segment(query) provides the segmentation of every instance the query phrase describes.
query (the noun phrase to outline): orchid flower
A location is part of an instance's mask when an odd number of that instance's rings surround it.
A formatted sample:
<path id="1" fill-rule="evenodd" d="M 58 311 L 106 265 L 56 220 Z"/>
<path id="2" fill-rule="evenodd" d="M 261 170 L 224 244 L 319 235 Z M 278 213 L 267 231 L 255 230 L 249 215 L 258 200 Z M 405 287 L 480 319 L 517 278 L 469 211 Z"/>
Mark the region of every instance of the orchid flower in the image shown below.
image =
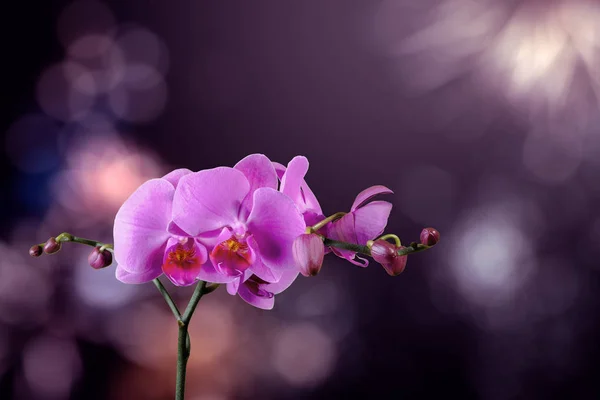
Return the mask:
<path id="1" fill-rule="evenodd" d="M 364 190 L 357 195 L 349 213 L 327 225 L 327 231 L 328 237 L 334 240 L 342 241 L 359 245 L 366 245 L 367 241 L 371 240 L 382 234 L 387 224 L 388 218 L 392 208 L 392 204 L 386 201 L 375 201 L 369 202 L 372 198 L 380 194 L 389 194 L 393 193 L 388 187 L 377 185 L 368 188 Z M 334 254 L 349 261 L 354 264 L 363 267 L 369 266 L 368 260 L 356 255 L 356 252 L 344 249 L 332 248 Z"/>
<path id="2" fill-rule="evenodd" d="M 113 233 L 114 237 L 115 259 L 117 263 L 116 276 L 121 282 L 138 284 L 150 281 L 164 273 L 175 285 L 184 286 L 193 284 L 208 257 L 206 247 L 186 232 L 178 228 L 171 223 L 174 195 L 181 178 L 191 173 L 189 169 L 178 169 L 158 179 L 149 180 L 140 186 L 123 204 L 116 215 Z"/>
<path id="3" fill-rule="evenodd" d="M 284 271 L 294 270 L 295 266 L 292 254 L 292 241 L 305 230 L 306 225 L 298 209 L 290 198 L 277 190 L 277 176 L 271 161 L 263 154 L 253 154 L 243 159 L 232 168 L 220 167 L 189 174 L 181 178 L 173 199 L 173 225 L 199 239 L 209 249 L 209 260 L 200 271 L 199 279 L 227 284 L 229 294 L 237 293 L 239 285 L 255 275 L 263 281 L 273 283 L 279 281 Z"/>

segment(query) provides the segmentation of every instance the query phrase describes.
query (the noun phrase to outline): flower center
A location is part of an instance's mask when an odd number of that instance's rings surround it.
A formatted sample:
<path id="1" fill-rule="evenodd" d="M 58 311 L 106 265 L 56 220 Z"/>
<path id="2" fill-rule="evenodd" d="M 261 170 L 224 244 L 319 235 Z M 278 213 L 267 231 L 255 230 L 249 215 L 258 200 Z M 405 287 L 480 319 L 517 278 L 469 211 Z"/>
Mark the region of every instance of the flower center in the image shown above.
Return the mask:
<path id="1" fill-rule="evenodd" d="M 185 248 L 182 244 L 177 244 L 174 249 L 169 252 L 166 259 L 165 264 L 172 266 L 177 266 L 182 268 L 191 267 L 198 264 L 198 258 L 194 247 L 189 248 Z"/>
<path id="2" fill-rule="evenodd" d="M 248 244 L 239 240 L 234 235 L 231 238 L 220 243 L 214 247 L 210 254 L 210 257 L 215 267 L 228 275 L 240 275 L 254 263 L 255 257 Z"/>

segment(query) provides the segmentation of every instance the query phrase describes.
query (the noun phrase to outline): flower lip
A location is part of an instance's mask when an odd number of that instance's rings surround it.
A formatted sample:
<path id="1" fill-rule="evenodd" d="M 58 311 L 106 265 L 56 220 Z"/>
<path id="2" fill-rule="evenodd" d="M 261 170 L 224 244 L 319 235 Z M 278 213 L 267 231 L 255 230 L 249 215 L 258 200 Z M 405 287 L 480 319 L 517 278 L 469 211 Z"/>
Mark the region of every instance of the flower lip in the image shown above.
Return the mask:
<path id="1" fill-rule="evenodd" d="M 191 238 L 170 238 L 163 259 L 162 270 L 172 283 L 178 286 L 187 286 L 195 283 L 204 263 L 207 261 L 207 252 L 205 247 Z"/>
<path id="2" fill-rule="evenodd" d="M 254 263 L 256 256 L 248 245 L 245 240 L 239 238 L 235 234 L 228 239 L 216 245 L 210 253 L 210 259 L 217 270 L 228 276 L 240 276 Z"/>

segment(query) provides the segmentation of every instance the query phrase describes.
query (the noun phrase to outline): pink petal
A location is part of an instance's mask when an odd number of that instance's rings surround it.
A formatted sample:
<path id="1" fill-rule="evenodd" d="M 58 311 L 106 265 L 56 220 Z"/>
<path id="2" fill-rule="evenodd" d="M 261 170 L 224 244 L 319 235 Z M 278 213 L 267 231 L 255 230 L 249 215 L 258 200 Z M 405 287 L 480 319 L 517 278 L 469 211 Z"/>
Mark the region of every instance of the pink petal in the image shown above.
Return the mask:
<path id="1" fill-rule="evenodd" d="M 300 195 L 298 199 L 294 198 L 293 199 L 300 208 L 303 213 L 305 213 L 305 209 L 310 210 L 314 213 L 322 216 L 322 210 L 316 197 L 303 178 L 300 185 Z M 281 164 L 276 162 L 272 162 L 278 177 L 282 181 L 282 185 L 280 189 L 283 193 L 283 178 L 287 168 Z M 299 162 L 294 162 L 294 167 L 301 167 L 302 160 Z M 287 189 L 285 190 L 292 190 L 289 188 L 290 182 L 286 183 Z M 308 170 L 308 161 L 306 161 L 307 165 L 306 170 Z M 296 171 L 296 173 L 301 173 L 301 171 Z M 306 172 L 302 176 L 302 179 L 306 173 Z M 287 177 L 285 181 L 289 181 Z M 297 203 L 301 200 L 300 204 Z M 294 161 L 293 159 L 290 164 Z"/>
<path id="2" fill-rule="evenodd" d="M 281 180 L 286 170 L 286 167 L 283 165 L 277 162 L 272 162 L 272 164 L 275 169 L 278 179 Z"/>
<path id="3" fill-rule="evenodd" d="M 162 274 L 162 270 L 160 268 L 150 269 L 147 271 L 137 274 L 129 272 L 122 267 L 119 263 L 116 268 L 115 274 L 117 279 L 122 282 L 128 284 L 139 284 L 148 282 L 158 277 Z"/>
<path id="4" fill-rule="evenodd" d="M 274 294 L 278 294 L 290 287 L 300 273 L 296 270 L 283 271 L 281 278 L 278 282 L 265 285 L 265 289 Z"/>
<path id="5" fill-rule="evenodd" d="M 273 293 L 267 292 L 259 288 L 259 284 L 258 284 L 253 281 L 249 280 L 239 286 L 238 293 L 241 298 L 248 303 L 258 308 L 266 310 L 270 310 L 273 308 L 275 299 Z"/>
<path id="6" fill-rule="evenodd" d="M 312 211 L 318 214 L 322 214 L 322 210 L 318 201 L 316 197 L 304 179 L 301 188 L 301 192 L 303 196 L 307 209 Z"/>
<path id="7" fill-rule="evenodd" d="M 235 295 L 237 294 L 243 277 L 242 276 L 238 276 L 232 282 L 228 282 L 226 286 L 226 288 L 227 292 L 231 295 Z"/>
<path id="8" fill-rule="evenodd" d="M 203 245 L 193 239 L 186 239 L 183 243 L 175 238 L 171 238 L 168 242 L 163 261 L 162 270 L 167 277 L 175 286 L 188 286 L 193 284 L 198 280 L 198 276 L 203 266 L 206 262 L 208 258 L 207 250 Z"/>
<path id="9" fill-rule="evenodd" d="M 250 271 L 261 279 L 267 282 L 276 282 L 280 280 L 282 275 L 282 271 L 277 270 L 273 270 L 268 267 L 264 264 L 259 256 L 257 256 L 254 262 L 249 269 Z M 250 248 L 255 254 L 259 254 L 259 247 L 252 235 L 247 238 L 247 243 Z"/>
<path id="10" fill-rule="evenodd" d="M 124 269 L 135 274 L 141 274 L 150 271 L 157 272 L 162 264 L 162 260 L 166 243 L 170 236 L 167 230 L 171 217 L 172 201 L 175 189 L 168 181 L 161 179 L 152 179 L 143 184 L 126 200 L 117 213 L 113 229 L 115 261 Z"/>
<path id="11" fill-rule="evenodd" d="M 295 265 L 292 253 L 292 244 L 295 238 L 304 232 L 306 227 L 303 217 L 289 197 L 271 188 L 259 188 L 254 195 L 254 206 L 248 218 L 247 224 L 248 230 L 253 236 L 258 246 L 261 259 L 266 266 L 272 269 L 294 269 Z"/>
<path id="12" fill-rule="evenodd" d="M 357 255 L 356 253 L 351 251 L 339 249 L 337 248 L 332 248 L 333 253 L 337 255 L 338 257 L 343 258 L 355 265 L 362 267 L 366 267 L 369 265 L 369 261 L 366 259 Z M 361 260 L 363 262 L 361 262 L 357 260 Z"/>
<path id="13" fill-rule="evenodd" d="M 372 240 L 381 235 L 385 229 L 392 207 L 391 203 L 384 201 L 373 201 L 353 212 L 354 216 L 354 224 L 357 243 L 365 246 L 368 240 Z"/>
<path id="14" fill-rule="evenodd" d="M 358 244 L 357 241 L 355 228 L 354 213 L 348 213 L 338 220 L 332 223 L 328 228 L 328 234 L 330 239 L 356 244 Z M 347 260 L 356 265 L 363 267 L 368 266 L 368 261 L 363 258 L 357 256 L 355 252 L 343 249 L 336 248 L 332 248 L 332 251 L 338 256 Z M 363 263 L 356 260 L 356 258 L 363 261 Z"/>
<path id="15" fill-rule="evenodd" d="M 290 197 L 299 208 L 302 213 L 305 208 L 305 202 L 301 192 L 301 186 L 304 181 L 304 177 L 308 171 L 309 165 L 308 160 L 302 156 L 296 156 L 289 162 L 286 170 L 281 180 L 281 184 L 280 191 Z"/>
<path id="16" fill-rule="evenodd" d="M 351 208 L 351 211 L 354 211 L 363 205 L 372 198 L 377 195 L 382 194 L 393 194 L 393 191 L 386 187 L 381 185 L 376 185 L 368 188 L 359 193 L 356 198 Z"/>
<path id="17" fill-rule="evenodd" d="M 357 244 L 357 240 L 355 232 L 354 213 L 348 213 L 338 220 L 335 221 L 328 226 L 328 232 L 329 238 L 334 240 Z"/>
<path id="18" fill-rule="evenodd" d="M 253 154 L 246 157 L 237 163 L 234 168 L 242 172 L 247 179 L 250 185 L 250 189 L 243 202 L 243 206 L 247 213 L 252 209 L 253 198 L 253 194 L 255 190 L 261 187 L 269 187 L 277 190 L 278 180 L 277 175 L 274 167 L 271 161 L 263 154 Z"/>
<path id="19" fill-rule="evenodd" d="M 183 176 L 180 181 L 173 199 L 173 220 L 179 227 L 192 236 L 196 236 L 204 232 L 216 230 L 235 223 L 237 219 L 241 203 L 250 189 L 248 181 L 242 172 L 232 168 L 224 167 L 219 167 L 213 169 L 200 171 Z"/>
<path id="20" fill-rule="evenodd" d="M 232 282 L 239 278 L 235 276 L 227 276 L 223 274 L 216 270 L 209 259 L 202 267 L 198 275 L 198 279 L 208 282 L 216 283 L 220 283 L 220 284 Z"/>
<path id="21" fill-rule="evenodd" d="M 176 188 L 181 178 L 182 177 L 188 174 L 192 173 L 192 171 L 186 168 L 182 168 L 171 171 L 160 179 L 164 179 L 168 181 Z"/>

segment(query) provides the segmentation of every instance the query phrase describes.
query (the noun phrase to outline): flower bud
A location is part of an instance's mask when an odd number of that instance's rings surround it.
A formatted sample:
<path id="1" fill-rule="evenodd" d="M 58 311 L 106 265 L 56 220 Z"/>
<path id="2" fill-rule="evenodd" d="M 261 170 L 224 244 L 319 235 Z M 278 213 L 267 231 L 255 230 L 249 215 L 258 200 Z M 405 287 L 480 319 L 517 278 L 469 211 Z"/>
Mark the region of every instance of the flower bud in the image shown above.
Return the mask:
<path id="1" fill-rule="evenodd" d="M 323 240 L 317 234 L 302 234 L 295 239 L 293 243 L 293 255 L 301 274 L 307 277 L 317 275 L 321 268 L 323 262 L 325 251 Z"/>
<path id="2" fill-rule="evenodd" d="M 58 252 L 61 248 L 61 243 L 56 241 L 55 238 L 50 237 L 46 242 L 43 248 L 43 251 L 47 254 L 52 254 Z"/>
<path id="3" fill-rule="evenodd" d="M 420 240 L 422 245 L 432 246 L 438 243 L 440 239 L 440 232 L 433 228 L 426 228 L 424 229 L 423 229 L 420 235 Z"/>
<path id="4" fill-rule="evenodd" d="M 380 263 L 388 274 L 392 276 L 396 276 L 402 273 L 406 266 L 408 255 L 399 256 L 397 251 L 403 248 L 402 246 L 399 247 L 391 243 L 384 240 L 375 240 L 371 247 L 371 255 L 376 262 Z"/>
<path id="5" fill-rule="evenodd" d="M 38 257 L 43 253 L 43 249 L 42 246 L 38 245 L 33 245 L 29 250 L 29 252 L 30 256 L 34 257 Z"/>
<path id="6" fill-rule="evenodd" d="M 109 266 L 112 262 L 112 253 L 107 250 L 100 251 L 99 247 L 95 247 L 89 255 L 88 258 L 88 262 L 92 268 L 97 269 L 101 269 Z"/>

